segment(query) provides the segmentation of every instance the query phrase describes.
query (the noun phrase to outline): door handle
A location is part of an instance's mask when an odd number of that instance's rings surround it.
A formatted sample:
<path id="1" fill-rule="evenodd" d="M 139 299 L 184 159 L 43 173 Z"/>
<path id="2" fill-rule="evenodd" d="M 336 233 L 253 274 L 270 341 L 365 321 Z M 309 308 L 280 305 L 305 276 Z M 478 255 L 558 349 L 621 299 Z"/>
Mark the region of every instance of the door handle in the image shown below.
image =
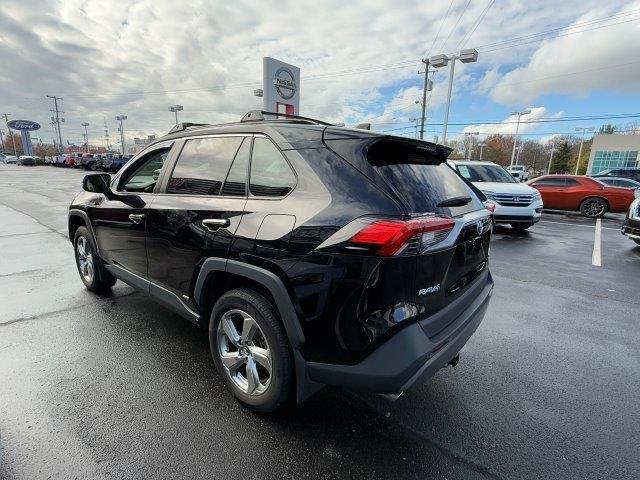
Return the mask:
<path id="1" fill-rule="evenodd" d="M 223 219 L 205 219 L 201 221 L 204 227 L 211 231 L 214 231 L 220 228 L 226 227 L 230 226 L 230 221 L 227 217 Z"/>
<path id="2" fill-rule="evenodd" d="M 129 214 L 129 219 L 135 224 L 140 224 L 145 217 L 145 214 Z"/>

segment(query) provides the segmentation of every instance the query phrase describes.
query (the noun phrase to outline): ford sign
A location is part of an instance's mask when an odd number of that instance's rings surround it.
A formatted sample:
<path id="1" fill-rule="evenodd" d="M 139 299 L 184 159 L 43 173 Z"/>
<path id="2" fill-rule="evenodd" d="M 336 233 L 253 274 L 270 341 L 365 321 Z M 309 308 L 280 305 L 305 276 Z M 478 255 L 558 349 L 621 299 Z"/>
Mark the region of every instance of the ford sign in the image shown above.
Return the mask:
<path id="1" fill-rule="evenodd" d="M 25 120 L 12 120 L 7 123 L 7 127 L 15 130 L 26 131 L 34 131 L 40 129 L 41 126 L 37 122 Z"/>

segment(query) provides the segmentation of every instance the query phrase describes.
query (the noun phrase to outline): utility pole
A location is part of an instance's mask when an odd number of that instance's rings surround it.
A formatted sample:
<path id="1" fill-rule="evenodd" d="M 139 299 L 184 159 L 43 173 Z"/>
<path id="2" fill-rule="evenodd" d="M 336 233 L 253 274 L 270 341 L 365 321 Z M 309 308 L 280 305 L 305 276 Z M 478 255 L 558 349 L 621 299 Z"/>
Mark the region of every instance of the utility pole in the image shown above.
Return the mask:
<path id="1" fill-rule="evenodd" d="M 483 153 L 483 149 L 486 145 L 486 143 L 482 142 L 483 143 L 479 143 L 480 150 L 480 154 L 479 161 L 482 161 Z"/>
<path id="2" fill-rule="evenodd" d="M 123 156 L 125 153 L 124 135 L 123 126 L 123 121 L 127 119 L 127 115 L 118 115 L 114 118 L 121 123 L 119 128 L 121 139 L 121 150 Z"/>
<path id="3" fill-rule="evenodd" d="M 61 127 L 60 126 L 61 121 L 64 122 L 64 118 L 60 119 L 60 113 L 65 113 L 59 110 L 58 105 L 58 100 L 62 100 L 64 98 L 60 97 L 47 95 L 46 97 L 50 98 L 54 100 L 54 110 L 50 110 L 55 113 L 55 117 L 52 117 L 52 121 L 55 122 L 57 128 L 58 140 L 59 149 L 60 149 L 62 149 Z M 63 151 L 59 150 L 59 154 Z"/>
<path id="4" fill-rule="evenodd" d="M 109 131 L 108 126 L 106 121 L 106 117 L 103 117 L 104 125 L 105 147 L 108 152 L 110 148 L 109 141 Z"/>
<path id="5" fill-rule="evenodd" d="M 594 127 L 579 127 L 574 130 L 579 131 L 583 132 L 582 133 L 581 139 L 578 156 L 576 163 L 575 175 L 578 175 L 578 171 L 580 163 L 581 155 L 583 147 L 585 132 L 587 131 L 591 132 L 594 131 Z"/>
<path id="6" fill-rule="evenodd" d="M 428 79 L 430 62 L 429 57 L 421 60 L 425 64 L 424 81 L 422 101 L 422 108 L 421 121 L 420 134 L 419 138 L 422 140 L 424 137 L 426 117 L 426 103 L 427 91 L 432 91 L 432 81 Z"/>
<path id="7" fill-rule="evenodd" d="M 510 164 L 510 166 L 513 166 L 518 138 L 519 127 L 521 116 L 531 113 L 531 109 L 524 109 L 526 110 L 511 113 L 512 116 L 517 116 L 516 132 L 515 133 L 513 146 Z"/>
<path id="8" fill-rule="evenodd" d="M 556 146 L 552 145 L 550 155 L 549 163 L 548 165 L 547 174 L 550 174 L 551 164 L 552 166 L 553 155 L 555 151 L 555 147 Z"/>
<path id="9" fill-rule="evenodd" d="M 8 118 L 9 114 L 5 113 L 1 114 L 0 113 L 0 117 L 4 117 L 5 123 L 7 127 L 9 136 L 11 137 L 12 142 L 13 146 L 14 154 L 17 158 L 17 150 L 15 142 L 15 139 L 11 130 L 11 129 L 8 124 Z"/>

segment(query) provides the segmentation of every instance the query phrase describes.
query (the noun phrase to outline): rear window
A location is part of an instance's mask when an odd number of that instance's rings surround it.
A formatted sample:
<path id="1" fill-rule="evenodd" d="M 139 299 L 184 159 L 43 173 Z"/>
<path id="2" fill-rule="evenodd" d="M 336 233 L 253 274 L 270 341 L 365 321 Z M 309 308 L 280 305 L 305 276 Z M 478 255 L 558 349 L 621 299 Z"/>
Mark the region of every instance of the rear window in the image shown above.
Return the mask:
<path id="1" fill-rule="evenodd" d="M 516 183 L 512 176 L 503 167 L 495 165 L 490 165 L 458 164 L 457 168 L 460 174 L 466 179 L 471 182 L 486 182 L 509 183 Z"/>
<path id="2" fill-rule="evenodd" d="M 453 216 L 457 216 L 483 208 L 482 204 L 473 192 L 455 172 L 446 163 L 436 164 L 420 164 L 402 163 L 375 167 L 378 172 L 396 192 L 409 208 L 412 213 L 435 213 Z M 461 207 L 437 207 L 438 203 L 456 197 L 471 197 L 472 201 Z"/>

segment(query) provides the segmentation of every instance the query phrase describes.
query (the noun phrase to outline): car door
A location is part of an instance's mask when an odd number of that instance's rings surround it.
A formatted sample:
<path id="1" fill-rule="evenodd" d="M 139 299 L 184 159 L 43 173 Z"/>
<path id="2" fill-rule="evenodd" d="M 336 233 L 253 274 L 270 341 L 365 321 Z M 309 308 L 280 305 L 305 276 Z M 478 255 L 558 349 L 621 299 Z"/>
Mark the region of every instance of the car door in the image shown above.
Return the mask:
<path id="1" fill-rule="evenodd" d="M 101 196 L 95 205 L 89 208 L 88 212 L 93 226 L 100 253 L 108 263 L 124 269 L 143 279 L 147 279 L 147 258 L 145 242 L 146 214 L 154 197 L 160 173 L 172 150 L 172 142 L 164 142 L 148 149 L 125 170 L 113 179 L 111 188 L 120 195 L 111 199 Z"/>
<path id="2" fill-rule="evenodd" d="M 552 176 L 548 177 L 542 178 L 531 185 L 539 191 L 543 200 L 544 207 L 551 209 L 563 209 L 564 207 L 565 201 L 563 197 L 565 184 L 566 184 L 564 177 L 556 177 Z"/>
<path id="3" fill-rule="evenodd" d="M 191 295 L 196 281 L 199 263 L 205 258 L 226 258 L 229 245 L 238 226 L 246 201 L 246 183 L 251 145 L 251 135 L 216 135 L 188 138 L 180 142 L 180 152 L 168 170 L 158 195 L 154 200 L 147 218 L 147 248 L 149 263 L 148 270 L 152 288 L 162 288 L 174 295 L 184 304 L 193 310 L 196 303 Z"/>

